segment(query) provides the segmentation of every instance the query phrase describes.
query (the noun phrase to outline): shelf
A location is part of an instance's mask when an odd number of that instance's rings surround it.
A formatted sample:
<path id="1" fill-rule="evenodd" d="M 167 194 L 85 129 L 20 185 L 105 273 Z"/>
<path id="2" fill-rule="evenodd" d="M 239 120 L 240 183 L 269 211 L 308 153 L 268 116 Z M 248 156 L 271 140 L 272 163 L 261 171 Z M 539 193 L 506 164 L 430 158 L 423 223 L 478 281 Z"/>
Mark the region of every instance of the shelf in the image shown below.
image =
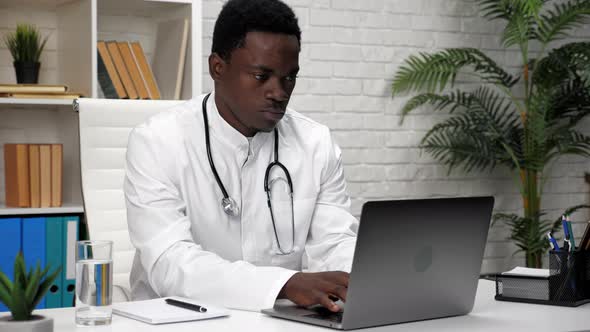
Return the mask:
<path id="1" fill-rule="evenodd" d="M 73 99 L 51 99 L 19 98 L 0 98 L 0 104 L 21 105 L 60 105 L 73 106 Z"/>
<path id="2" fill-rule="evenodd" d="M 84 207 L 80 204 L 72 204 L 74 203 L 65 204 L 61 207 L 41 208 L 18 208 L 6 207 L 4 203 L 0 203 L 0 216 L 26 215 L 36 215 L 59 214 L 80 213 L 84 213 Z"/>
<path id="3" fill-rule="evenodd" d="M 3 0 L 1 4 L 0 3 L 0 8 L 21 8 L 25 7 L 30 8 L 53 9 L 72 0 Z"/>

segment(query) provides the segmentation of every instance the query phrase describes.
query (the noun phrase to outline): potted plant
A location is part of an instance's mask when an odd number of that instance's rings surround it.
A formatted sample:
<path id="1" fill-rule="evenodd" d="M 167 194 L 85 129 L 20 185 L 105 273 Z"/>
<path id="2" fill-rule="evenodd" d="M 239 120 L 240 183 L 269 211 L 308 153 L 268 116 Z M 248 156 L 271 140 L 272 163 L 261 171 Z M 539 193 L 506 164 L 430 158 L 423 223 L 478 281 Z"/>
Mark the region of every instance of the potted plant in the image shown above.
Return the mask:
<path id="1" fill-rule="evenodd" d="M 22 24 L 18 24 L 15 32 L 5 33 L 4 41 L 12 56 L 16 74 L 17 83 L 32 83 L 37 84 L 40 66 L 39 59 L 49 37 L 42 38 L 40 33 L 34 25 Z"/>
<path id="2" fill-rule="evenodd" d="M 551 165 L 564 154 L 590 156 L 590 137 L 580 132 L 576 126 L 590 113 L 590 42 L 572 42 L 553 48 L 551 43 L 567 36 L 572 28 L 582 26 L 590 16 L 590 0 L 553 1 L 549 0 L 477 0 L 483 15 L 487 19 L 503 21 L 505 25 L 501 38 L 503 47 L 518 50 L 522 64 L 517 75 L 509 73 L 483 52 L 473 48 L 456 48 L 410 56 L 402 65 L 393 80 L 392 89 L 394 97 L 407 92 L 419 93 L 406 102 L 402 110 L 402 117 L 424 105 L 430 105 L 436 111 L 447 111 L 452 115 L 430 129 L 421 141 L 421 147 L 451 170 L 460 167 L 467 171 L 492 169 L 502 166 L 510 170 L 519 189 L 523 204 L 523 215 L 511 214 L 495 214 L 495 220 L 504 220 L 511 229 L 511 238 L 526 257 L 526 265 L 530 267 L 542 267 L 542 257 L 549 247 L 545 234 L 559 230 L 559 221 L 546 220 L 541 206 L 543 190 Z M 474 89 L 446 89 L 453 87 L 459 74 L 475 77 L 480 86 Z M 567 209 L 566 213 L 575 212 L 581 205 Z M 531 52 L 533 44 L 537 52 Z"/>
<path id="3" fill-rule="evenodd" d="M 49 274 L 49 266 L 45 267 L 42 271 L 38 262 L 35 269 L 31 267 L 27 273 L 24 261 L 23 253 L 19 253 L 15 259 L 14 270 L 14 280 L 12 283 L 4 273 L 0 272 L 0 302 L 4 303 L 10 310 L 12 316 L 6 316 L 0 317 L 0 332 L 53 332 L 53 319 L 38 315 L 33 315 L 32 312 L 43 297 L 60 272 L 61 268 L 56 269 L 53 273 Z"/>

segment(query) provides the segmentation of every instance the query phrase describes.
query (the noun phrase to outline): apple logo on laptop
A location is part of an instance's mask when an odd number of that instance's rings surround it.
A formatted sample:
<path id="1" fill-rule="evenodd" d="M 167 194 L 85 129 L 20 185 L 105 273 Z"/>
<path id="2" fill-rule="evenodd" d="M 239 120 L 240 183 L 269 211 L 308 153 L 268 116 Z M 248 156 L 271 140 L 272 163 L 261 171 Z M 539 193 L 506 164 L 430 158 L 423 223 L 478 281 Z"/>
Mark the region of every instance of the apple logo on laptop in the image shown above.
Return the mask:
<path id="1" fill-rule="evenodd" d="M 421 248 L 415 256 L 414 259 L 414 268 L 416 272 L 424 272 L 432 265 L 433 255 L 433 250 L 432 246 L 427 246 L 422 248 Z"/>

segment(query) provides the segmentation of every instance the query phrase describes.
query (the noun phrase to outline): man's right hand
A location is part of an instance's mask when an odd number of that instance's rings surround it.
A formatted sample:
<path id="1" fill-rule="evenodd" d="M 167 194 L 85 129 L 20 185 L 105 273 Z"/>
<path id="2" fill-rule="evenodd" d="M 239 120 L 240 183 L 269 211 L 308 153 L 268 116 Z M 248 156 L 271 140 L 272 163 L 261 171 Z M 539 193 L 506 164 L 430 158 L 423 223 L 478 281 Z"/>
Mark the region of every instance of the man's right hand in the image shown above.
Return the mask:
<path id="1" fill-rule="evenodd" d="M 306 307 L 319 304 L 325 307 L 331 311 L 336 312 L 341 309 L 333 301 L 339 299 L 345 302 L 349 279 L 349 273 L 343 272 L 332 271 L 330 272 L 307 273 L 299 272 L 293 275 L 282 288 L 278 296 L 279 299 L 288 299 L 298 305 Z"/>

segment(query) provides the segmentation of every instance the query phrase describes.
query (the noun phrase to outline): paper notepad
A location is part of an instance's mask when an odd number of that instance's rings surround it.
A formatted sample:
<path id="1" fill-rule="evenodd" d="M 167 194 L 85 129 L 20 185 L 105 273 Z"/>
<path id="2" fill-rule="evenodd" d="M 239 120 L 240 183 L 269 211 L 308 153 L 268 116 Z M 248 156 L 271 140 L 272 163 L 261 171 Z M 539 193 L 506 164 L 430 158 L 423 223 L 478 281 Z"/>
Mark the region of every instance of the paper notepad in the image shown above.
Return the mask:
<path id="1" fill-rule="evenodd" d="M 168 297 L 141 301 L 113 303 L 113 312 L 114 314 L 130 318 L 151 324 L 159 324 L 181 322 L 207 319 L 226 316 L 229 316 L 230 312 L 226 309 L 209 305 L 190 299 L 179 297 Z M 164 300 L 168 298 L 174 299 L 185 302 L 202 305 L 207 308 L 207 312 L 202 313 L 167 304 Z"/>
<path id="2" fill-rule="evenodd" d="M 531 277 L 544 278 L 548 278 L 549 276 L 549 269 L 540 269 L 532 268 L 520 267 L 516 267 L 509 271 L 507 271 L 502 273 L 502 275 L 513 276 L 524 276 Z"/>

